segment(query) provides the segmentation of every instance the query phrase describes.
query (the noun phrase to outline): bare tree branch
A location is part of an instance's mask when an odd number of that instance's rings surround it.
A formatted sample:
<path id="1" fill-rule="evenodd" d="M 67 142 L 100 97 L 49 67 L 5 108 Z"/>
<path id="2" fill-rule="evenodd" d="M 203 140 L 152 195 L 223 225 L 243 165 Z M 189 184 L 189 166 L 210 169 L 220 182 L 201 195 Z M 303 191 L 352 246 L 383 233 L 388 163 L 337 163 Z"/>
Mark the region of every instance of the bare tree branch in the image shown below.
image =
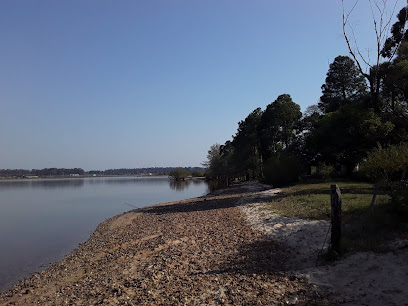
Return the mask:
<path id="1" fill-rule="evenodd" d="M 358 2 L 358 0 L 355 2 L 352 8 L 347 15 L 345 14 L 344 1 L 345 0 L 342 0 L 342 4 L 343 12 L 342 10 L 343 30 L 343 34 L 347 44 L 349 51 L 357 65 L 359 71 L 367 78 L 369 78 L 369 75 L 365 73 L 356 55 L 351 46 L 350 40 L 349 40 L 346 29 L 346 25 L 348 24 L 348 20 L 351 14 L 355 8 Z"/>
<path id="2" fill-rule="evenodd" d="M 356 49 L 359 56 L 364 63 L 364 64 L 370 68 L 372 68 L 372 65 L 370 63 L 370 51 L 371 50 L 367 49 L 367 60 L 363 55 L 360 50 L 357 42 L 354 30 L 351 26 L 352 36 L 354 41 L 355 49 Z"/>
<path id="3" fill-rule="evenodd" d="M 381 54 L 387 39 L 387 35 L 390 29 L 392 17 L 393 17 L 398 0 L 395 0 L 395 3 L 392 9 L 392 15 L 388 16 L 387 4 L 387 0 L 368 0 L 371 12 L 372 24 L 373 22 L 375 37 L 375 50 L 372 50 L 375 55 L 372 59 L 370 49 L 367 49 L 367 56 L 363 55 L 357 41 L 353 27 L 349 25 L 349 20 L 351 15 L 355 10 L 359 0 L 355 1 L 351 9 L 346 13 L 344 4 L 344 0 L 342 0 L 342 7 L 343 35 L 350 53 L 354 60 L 360 73 L 366 78 L 370 85 L 371 98 L 372 106 L 378 110 L 378 103 L 381 81 L 379 68 L 381 64 Z M 347 32 L 347 26 L 350 26 L 352 35 L 351 40 Z M 364 72 L 363 66 L 369 70 Z"/>
<path id="4" fill-rule="evenodd" d="M 394 15 L 398 1 L 396 0 L 393 4 L 390 17 L 387 14 L 387 7 L 388 1 L 384 0 L 380 1 L 376 0 L 368 0 L 370 6 L 373 25 L 374 27 L 374 32 L 376 36 L 376 44 L 375 58 L 374 62 L 371 62 L 370 49 L 368 49 L 368 53 L 365 57 L 361 51 L 357 41 L 354 29 L 349 24 L 350 17 L 355 10 L 359 0 L 355 1 L 351 9 L 346 13 L 344 4 L 344 0 L 342 0 L 343 18 L 343 35 L 346 41 L 350 53 L 359 67 L 359 70 L 363 71 L 362 63 L 369 68 L 372 68 L 379 65 L 381 61 L 381 52 L 387 39 L 387 35 L 390 30 L 392 18 Z M 351 41 L 347 33 L 347 26 L 350 26 L 352 37 Z M 395 54 L 396 50 L 394 50 L 393 57 Z"/>

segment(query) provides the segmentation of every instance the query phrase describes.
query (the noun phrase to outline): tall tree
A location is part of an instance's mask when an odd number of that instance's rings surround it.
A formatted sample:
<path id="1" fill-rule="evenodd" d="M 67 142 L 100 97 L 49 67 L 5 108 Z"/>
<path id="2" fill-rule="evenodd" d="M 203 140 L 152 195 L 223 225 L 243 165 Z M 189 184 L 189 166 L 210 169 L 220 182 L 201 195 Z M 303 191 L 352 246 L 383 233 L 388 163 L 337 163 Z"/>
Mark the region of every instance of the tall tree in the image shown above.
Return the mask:
<path id="1" fill-rule="evenodd" d="M 289 94 L 282 94 L 275 101 L 268 105 L 265 111 L 263 112 L 259 126 L 260 144 L 263 161 L 287 148 L 294 142 L 297 132 L 302 114 L 300 110 L 300 106 L 294 102 Z"/>
<path id="2" fill-rule="evenodd" d="M 387 138 L 393 129 L 393 124 L 387 121 L 383 122 L 379 116 L 372 110 L 368 110 L 357 104 L 350 104 L 334 112 L 327 114 L 320 120 L 316 129 L 312 132 L 312 136 L 309 139 L 309 146 L 311 150 L 317 152 L 318 160 L 338 167 L 345 166 L 347 171 L 349 175 L 356 164 L 366 157 L 368 151 L 377 145 L 377 143 L 387 143 Z"/>
<path id="3" fill-rule="evenodd" d="M 217 178 L 217 177 L 221 176 L 222 159 L 221 154 L 221 145 L 217 143 L 210 147 L 210 149 L 207 154 L 207 161 L 203 162 L 203 164 L 202 164 L 206 169 L 207 174 L 211 177 Z"/>
<path id="4" fill-rule="evenodd" d="M 259 149 L 260 144 L 258 134 L 258 127 L 261 120 L 262 112 L 261 108 L 257 108 L 247 116 L 245 120 L 239 122 L 237 132 L 233 139 L 232 145 L 234 146 L 235 150 L 236 167 L 238 171 L 244 173 L 247 179 L 254 179 L 262 175 L 261 160 Z"/>
<path id="5" fill-rule="evenodd" d="M 391 19 L 394 13 L 397 2 L 390 7 L 387 0 L 368 0 L 369 8 L 372 14 L 373 28 L 376 37 L 374 52 L 370 52 L 366 55 L 361 52 L 361 45 L 360 47 L 354 35 L 355 31 L 352 27 L 351 30 L 352 35 L 349 34 L 350 30 L 349 27 L 350 23 L 349 20 L 356 7 L 360 0 L 355 1 L 351 9 L 346 13 L 344 5 L 344 0 L 342 0 L 343 8 L 343 34 L 350 53 L 356 64 L 358 69 L 367 80 L 369 84 L 371 107 L 378 113 L 381 111 L 380 106 L 380 94 L 382 77 L 380 66 L 383 62 L 382 53 L 391 24 Z"/>
<path id="6" fill-rule="evenodd" d="M 367 92 L 367 87 L 365 79 L 351 58 L 346 56 L 337 56 L 329 68 L 325 82 L 322 86 L 322 90 L 323 94 L 318 105 L 322 112 L 327 113 L 335 111 L 344 105 L 362 98 Z"/>
<path id="7" fill-rule="evenodd" d="M 384 75 L 381 90 L 382 90 L 383 102 L 386 114 L 385 115 L 395 124 L 395 131 L 393 134 L 393 142 L 408 141 L 408 30 L 405 28 L 408 23 L 408 6 L 400 10 L 397 16 L 397 20 L 393 25 L 391 31 L 391 35 L 386 41 L 382 52 L 382 56 L 391 60 L 381 66 Z"/>
<path id="8" fill-rule="evenodd" d="M 408 29 L 404 29 L 408 20 L 408 6 L 401 9 L 397 16 L 398 21 L 394 23 L 391 29 L 391 37 L 387 38 L 381 51 L 381 55 L 385 58 L 392 60 L 396 54 L 398 54 L 401 45 L 408 41 Z M 408 59 L 407 57 L 403 59 Z"/>
<path id="9" fill-rule="evenodd" d="M 202 164 L 206 167 L 207 176 L 211 177 L 220 181 L 224 180 L 228 183 L 230 179 L 234 177 L 235 173 L 235 169 L 234 165 L 232 161 L 234 151 L 230 141 L 227 141 L 224 145 L 216 144 L 212 145 L 207 155 L 207 161 Z"/>

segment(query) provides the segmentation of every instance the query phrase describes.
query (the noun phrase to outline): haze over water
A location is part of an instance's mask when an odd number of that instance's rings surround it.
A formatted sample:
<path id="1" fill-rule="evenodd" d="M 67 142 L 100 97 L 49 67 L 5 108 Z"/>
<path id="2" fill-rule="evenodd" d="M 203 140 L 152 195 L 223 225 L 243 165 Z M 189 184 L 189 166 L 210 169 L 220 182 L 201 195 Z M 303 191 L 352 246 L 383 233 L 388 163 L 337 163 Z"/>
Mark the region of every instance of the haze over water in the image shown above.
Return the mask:
<path id="1" fill-rule="evenodd" d="M 24 180 L 8 180 L 0 181 L 0 291 L 4 291 L 14 283 L 34 272 L 46 268 L 50 263 L 61 259 L 67 254 L 75 249 L 79 243 L 86 241 L 99 223 L 115 215 L 134 209 L 130 204 L 136 207 L 142 207 L 154 204 L 201 196 L 208 193 L 208 184 L 204 181 L 195 181 L 177 182 L 170 180 L 166 177 L 106 177 L 104 178 L 46 179 Z"/>

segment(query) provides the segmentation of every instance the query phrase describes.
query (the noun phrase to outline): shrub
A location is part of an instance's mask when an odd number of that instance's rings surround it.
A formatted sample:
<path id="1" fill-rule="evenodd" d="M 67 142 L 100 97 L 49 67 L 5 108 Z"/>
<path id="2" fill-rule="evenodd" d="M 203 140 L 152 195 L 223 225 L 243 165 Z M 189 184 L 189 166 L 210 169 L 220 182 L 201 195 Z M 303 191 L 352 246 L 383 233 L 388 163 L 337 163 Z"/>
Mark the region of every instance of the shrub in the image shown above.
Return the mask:
<path id="1" fill-rule="evenodd" d="M 205 176 L 205 172 L 204 171 L 200 171 L 196 170 L 198 171 L 194 171 L 190 174 L 194 177 L 203 177 Z"/>
<path id="2" fill-rule="evenodd" d="M 325 180 L 328 180 L 333 177 L 335 173 L 335 169 L 334 166 L 323 163 L 320 163 L 318 166 L 318 175 Z"/>
<path id="3" fill-rule="evenodd" d="M 362 163 L 361 168 L 361 172 L 371 179 L 375 181 L 380 181 L 389 182 L 394 180 L 393 177 L 399 173 L 407 169 L 408 165 L 408 145 L 403 143 L 402 144 L 390 146 L 386 148 L 378 147 L 368 154 L 367 159 Z"/>
<path id="4" fill-rule="evenodd" d="M 170 171 L 169 176 L 170 176 L 177 180 L 184 180 L 189 174 L 189 172 L 182 168 L 177 168 Z"/>
<path id="5" fill-rule="evenodd" d="M 297 157 L 287 154 L 283 153 L 278 156 L 271 157 L 264 165 L 264 178 L 265 182 L 274 186 L 281 186 L 289 184 L 298 181 L 299 177 L 303 171 L 303 167 L 300 161 Z"/>
<path id="6" fill-rule="evenodd" d="M 390 184 L 388 191 L 389 196 L 390 195 L 391 199 L 391 203 L 396 211 L 408 213 L 408 181 L 406 180 L 395 183 Z"/>

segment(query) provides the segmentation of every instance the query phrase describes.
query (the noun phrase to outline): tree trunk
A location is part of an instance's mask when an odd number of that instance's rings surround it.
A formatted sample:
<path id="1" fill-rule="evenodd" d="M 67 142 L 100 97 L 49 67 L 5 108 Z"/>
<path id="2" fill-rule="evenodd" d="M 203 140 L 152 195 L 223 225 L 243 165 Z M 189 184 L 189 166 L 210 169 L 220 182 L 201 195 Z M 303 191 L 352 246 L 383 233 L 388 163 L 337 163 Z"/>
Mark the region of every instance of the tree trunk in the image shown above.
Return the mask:
<path id="1" fill-rule="evenodd" d="M 374 206 L 376 199 L 379 189 L 380 185 L 380 182 L 376 182 L 373 193 L 372 202 L 371 200 L 370 209 L 372 213 Z"/>
<path id="2" fill-rule="evenodd" d="M 341 193 L 338 185 L 331 185 L 331 242 L 332 250 L 338 253 L 340 253 L 341 230 L 341 213 L 342 207 L 341 209 L 342 204 Z"/>

